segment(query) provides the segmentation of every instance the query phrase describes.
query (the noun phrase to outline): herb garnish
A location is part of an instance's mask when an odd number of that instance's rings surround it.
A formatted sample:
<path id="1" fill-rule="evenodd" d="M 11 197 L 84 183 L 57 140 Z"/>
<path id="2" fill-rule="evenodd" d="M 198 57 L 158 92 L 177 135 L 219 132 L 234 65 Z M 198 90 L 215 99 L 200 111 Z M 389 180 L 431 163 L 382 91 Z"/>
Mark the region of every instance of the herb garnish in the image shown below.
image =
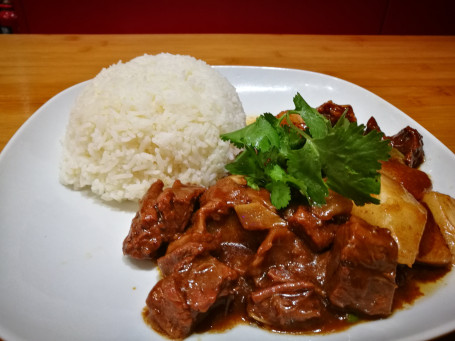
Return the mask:
<path id="1" fill-rule="evenodd" d="M 358 206 L 367 203 L 379 204 L 379 200 L 370 195 L 380 193 L 380 175 L 378 171 L 381 167 L 380 160 L 388 160 L 391 147 L 388 141 L 382 139 L 383 134 L 374 130 L 364 135 L 365 126 L 350 121 L 343 115 L 334 126 L 314 108 L 311 108 L 298 92 L 293 100 L 295 107 L 280 118 L 268 113 L 259 116 L 254 123 L 234 132 L 221 135 L 222 139 L 230 142 L 243 150 L 237 157 L 234 162 L 227 165 L 226 169 L 232 174 L 244 175 L 249 186 L 256 189 L 263 187 L 270 191 L 272 204 L 278 209 L 286 207 L 290 202 L 292 193 L 291 189 L 295 189 L 308 200 L 311 205 L 320 205 L 325 204 L 329 188 L 338 193 L 353 200 Z M 308 128 L 304 131 L 297 128 L 290 121 L 290 114 L 300 114 Z"/>

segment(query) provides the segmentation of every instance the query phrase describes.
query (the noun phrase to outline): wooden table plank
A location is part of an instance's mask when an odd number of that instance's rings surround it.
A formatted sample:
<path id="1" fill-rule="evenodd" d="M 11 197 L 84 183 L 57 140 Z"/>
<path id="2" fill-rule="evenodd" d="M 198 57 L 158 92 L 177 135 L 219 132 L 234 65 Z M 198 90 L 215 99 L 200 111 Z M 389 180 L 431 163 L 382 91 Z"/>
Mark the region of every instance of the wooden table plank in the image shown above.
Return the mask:
<path id="1" fill-rule="evenodd" d="M 121 60 L 125 61 L 145 53 L 154 54 L 162 52 L 189 54 L 215 65 L 243 65 L 288 67 L 324 73 L 353 82 L 375 93 L 391 103 L 419 122 L 453 151 L 455 151 L 455 137 L 452 131 L 452 116 L 455 111 L 455 37 L 439 36 L 360 36 L 276 35 L 0 35 L 0 42 L 0 102 L 1 108 L 0 151 L 25 120 L 45 102 L 60 91 L 72 85 L 93 77 L 103 68 Z"/>

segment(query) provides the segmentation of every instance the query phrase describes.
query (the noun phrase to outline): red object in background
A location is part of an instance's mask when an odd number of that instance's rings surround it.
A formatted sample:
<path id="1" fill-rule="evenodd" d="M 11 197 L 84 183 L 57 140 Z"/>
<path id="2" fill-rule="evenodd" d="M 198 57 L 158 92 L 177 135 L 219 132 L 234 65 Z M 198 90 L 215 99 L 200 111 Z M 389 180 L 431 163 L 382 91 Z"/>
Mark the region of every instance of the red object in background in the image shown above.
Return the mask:
<path id="1" fill-rule="evenodd" d="M 18 18 L 11 3 L 8 1 L 3 1 L 0 5 L 0 33 L 12 33 L 16 32 Z"/>
<path id="2" fill-rule="evenodd" d="M 123 1 L 101 0 L 12 0 L 20 17 L 20 33 L 60 34 L 119 34 L 142 33 L 296 33 L 353 34 L 357 33 L 372 34 L 379 32 L 388 0 L 327 0 L 323 1 L 305 0 L 231 0 L 225 1 L 203 0 L 133 0 Z"/>
<path id="3" fill-rule="evenodd" d="M 75 34 L 184 33 L 254 33 L 289 34 L 404 34 L 451 35 L 455 34 L 455 21 L 452 17 L 455 12 L 455 0 L 326 0 L 322 1 L 306 0 L 231 0 L 225 1 L 203 0 L 133 0 L 123 1 L 99 0 L 2 0 L 13 4 L 18 17 L 16 33 L 49 34 Z"/>

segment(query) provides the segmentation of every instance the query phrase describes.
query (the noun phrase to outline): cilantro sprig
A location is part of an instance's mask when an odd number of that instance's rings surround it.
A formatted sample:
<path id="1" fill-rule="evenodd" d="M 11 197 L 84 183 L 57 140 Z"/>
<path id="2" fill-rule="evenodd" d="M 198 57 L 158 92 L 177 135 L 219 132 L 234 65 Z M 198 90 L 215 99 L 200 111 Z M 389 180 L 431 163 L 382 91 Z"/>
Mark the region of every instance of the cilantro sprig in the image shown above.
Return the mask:
<path id="1" fill-rule="evenodd" d="M 298 92 L 293 100 L 295 107 L 280 118 L 268 113 L 259 116 L 254 123 L 234 132 L 221 135 L 222 140 L 229 141 L 242 150 L 235 160 L 225 167 L 232 174 L 244 175 L 249 186 L 256 189 L 263 187 L 270 191 L 272 204 L 279 209 L 286 207 L 289 203 L 294 192 L 298 192 L 306 198 L 311 205 L 323 205 L 329 193 L 329 188 L 342 195 L 353 200 L 357 205 L 380 202 L 370 194 L 380 194 L 380 175 L 378 171 L 381 166 L 379 161 L 388 159 L 391 148 L 387 140 L 382 139 L 383 134 L 374 130 L 364 135 L 365 126 L 350 121 L 342 116 L 334 126 L 322 115 L 308 104 Z M 290 114 L 297 114 L 302 117 L 307 127 L 305 131 L 297 128 L 290 121 Z"/>

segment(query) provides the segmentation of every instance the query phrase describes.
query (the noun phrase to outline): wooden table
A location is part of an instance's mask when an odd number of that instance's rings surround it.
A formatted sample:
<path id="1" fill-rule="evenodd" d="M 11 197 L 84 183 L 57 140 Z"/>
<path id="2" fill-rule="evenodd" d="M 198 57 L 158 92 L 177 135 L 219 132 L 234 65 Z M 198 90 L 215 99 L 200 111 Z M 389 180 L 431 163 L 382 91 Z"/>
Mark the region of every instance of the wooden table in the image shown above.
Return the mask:
<path id="1" fill-rule="evenodd" d="M 394 105 L 419 122 L 455 153 L 455 136 L 452 123 L 455 112 L 455 36 L 405 36 L 336 36 L 266 35 L 59 35 L 0 35 L 0 151 L 16 131 L 41 105 L 60 91 L 76 83 L 92 78 L 104 67 L 121 60 L 125 61 L 145 53 L 153 54 L 163 52 L 189 54 L 213 64 L 287 67 L 315 71 L 335 76 L 357 84 L 375 93 Z"/>
<path id="2" fill-rule="evenodd" d="M 92 78 L 103 68 L 121 60 L 126 61 L 138 55 L 166 52 L 192 55 L 214 65 L 241 65 L 287 67 L 314 71 L 338 77 L 357 84 L 375 93 L 400 109 L 420 123 L 446 145 L 451 151 L 455 153 L 455 132 L 452 126 L 455 114 L 455 36 L 342 36 L 260 35 L 37 35 L 0 35 L 0 152 L 17 130 L 40 106 L 57 93 L 74 84 Z M 455 333 L 444 338 L 454 340 Z"/>

